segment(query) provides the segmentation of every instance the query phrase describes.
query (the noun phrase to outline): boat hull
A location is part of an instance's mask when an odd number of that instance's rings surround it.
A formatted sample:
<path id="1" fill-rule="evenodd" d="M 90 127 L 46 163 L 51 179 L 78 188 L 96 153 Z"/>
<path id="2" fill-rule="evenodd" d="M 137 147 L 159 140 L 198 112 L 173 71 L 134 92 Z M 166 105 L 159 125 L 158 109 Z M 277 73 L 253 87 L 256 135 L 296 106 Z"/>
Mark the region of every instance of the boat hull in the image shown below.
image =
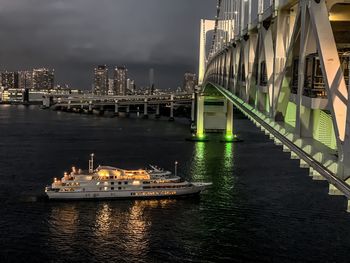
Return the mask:
<path id="1" fill-rule="evenodd" d="M 71 200 L 94 199 L 138 199 L 169 198 L 179 197 L 183 196 L 196 195 L 202 192 L 206 187 L 205 183 L 198 185 L 194 185 L 194 186 L 182 189 L 177 189 L 147 190 L 127 190 L 105 191 L 99 191 L 63 192 L 47 191 L 46 194 L 50 200 Z"/>

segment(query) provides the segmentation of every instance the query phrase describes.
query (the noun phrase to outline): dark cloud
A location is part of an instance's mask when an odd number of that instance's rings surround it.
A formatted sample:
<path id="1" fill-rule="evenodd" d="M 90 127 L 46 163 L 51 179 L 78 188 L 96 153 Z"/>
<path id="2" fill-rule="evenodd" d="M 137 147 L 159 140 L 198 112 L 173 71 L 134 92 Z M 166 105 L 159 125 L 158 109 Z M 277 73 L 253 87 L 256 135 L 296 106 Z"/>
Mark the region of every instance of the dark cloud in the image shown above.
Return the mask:
<path id="1" fill-rule="evenodd" d="M 147 84 L 148 68 L 155 67 L 156 79 L 159 85 L 163 87 L 175 87 L 180 84 L 185 71 L 197 71 L 199 30 L 199 22 L 201 18 L 211 18 L 215 13 L 216 0 L 2 0 L 0 8 L 0 65 L 1 69 L 16 70 L 42 66 L 55 68 L 57 81 L 61 83 L 68 83 L 75 87 L 87 89 L 91 87 L 92 71 L 95 65 L 99 64 L 118 65 L 127 65 L 130 75 L 135 78 L 139 85 Z"/>

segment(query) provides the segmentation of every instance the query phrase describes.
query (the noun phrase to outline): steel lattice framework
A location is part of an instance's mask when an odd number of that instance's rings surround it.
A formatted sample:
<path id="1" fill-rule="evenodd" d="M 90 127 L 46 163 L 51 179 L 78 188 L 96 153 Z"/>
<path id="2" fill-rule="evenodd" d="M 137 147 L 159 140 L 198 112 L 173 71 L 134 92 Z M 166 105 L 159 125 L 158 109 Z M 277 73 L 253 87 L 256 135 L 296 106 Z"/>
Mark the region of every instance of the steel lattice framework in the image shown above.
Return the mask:
<path id="1" fill-rule="evenodd" d="M 199 82 L 202 86 L 203 96 L 208 86 L 216 86 L 227 90 L 230 94 L 267 118 L 271 125 L 278 129 L 296 145 L 344 181 L 350 177 L 350 118 L 348 92 L 349 79 L 350 29 L 350 0 L 222 0 L 218 0 L 215 21 L 202 20 L 201 29 L 201 47 L 199 73 Z M 205 49 L 205 34 L 212 29 L 214 32 L 209 53 Z"/>

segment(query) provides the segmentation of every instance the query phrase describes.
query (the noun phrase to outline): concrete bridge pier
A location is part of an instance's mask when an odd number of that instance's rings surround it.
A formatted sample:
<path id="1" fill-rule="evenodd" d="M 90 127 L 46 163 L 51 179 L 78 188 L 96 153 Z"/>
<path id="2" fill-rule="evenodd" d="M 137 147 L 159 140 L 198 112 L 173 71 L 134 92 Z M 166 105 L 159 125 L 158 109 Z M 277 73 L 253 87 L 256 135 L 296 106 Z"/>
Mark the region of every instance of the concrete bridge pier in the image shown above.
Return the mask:
<path id="1" fill-rule="evenodd" d="M 191 110 L 191 123 L 194 123 L 195 121 L 195 93 L 192 94 Z"/>
<path id="2" fill-rule="evenodd" d="M 71 109 L 71 100 L 69 100 L 68 103 L 67 107 L 67 111 L 70 111 Z"/>
<path id="3" fill-rule="evenodd" d="M 169 121 L 174 121 L 174 95 L 171 95 L 170 111 L 170 114 Z"/>
<path id="4" fill-rule="evenodd" d="M 126 110 L 126 117 L 129 117 L 130 115 L 130 105 L 127 105 Z"/>
<path id="5" fill-rule="evenodd" d="M 227 100 L 227 107 L 226 124 L 225 137 L 225 141 L 233 141 L 234 137 L 233 130 L 233 104 L 231 101 Z"/>
<path id="6" fill-rule="evenodd" d="M 49 108 L 51 107 L 52 97 L 48 96 L 45 96 L 44 100 L 43 98 L 43 107 L 45 108 Z"/>
<path id="7" fill-rule="evenodd" d="M 144 119 L 148 119 L 148 101 L 146 98 L 144 101 L 144 112 L 143 117 Z"/>
<path id="8" fill-rule="evenodd" d="M 205 98 L 203 95 L 199 94 L 197 98 L 197 125 L 196 136 L 198 140 L 203 139 L 205 138 L 204 127 L 204 102 Z"/>
<path id="9" fill-rule="evenodd" d="M 103 116 L 101 115 L 104 115 L 104 106 L 102 105 L 100 106 L 99 115 Z"/>
<path id="10" fill-rule="evenodd" d="M 156 107 L 156 111 L 155 118 L 158 119 L 160 118 L 160 104 L 157 104 Z"/>
<path id="11" fill-rule="evenodd" d="M 115 109 L 114 116 L 119 116 L 119 107 L 118 100 L 115 100 Z"/>
<path id="12" fill-rule="evenodd" d="M 88 108 L 88 114 L 92 114 L 93 112 L 92 101 L 89 101 Z"/>

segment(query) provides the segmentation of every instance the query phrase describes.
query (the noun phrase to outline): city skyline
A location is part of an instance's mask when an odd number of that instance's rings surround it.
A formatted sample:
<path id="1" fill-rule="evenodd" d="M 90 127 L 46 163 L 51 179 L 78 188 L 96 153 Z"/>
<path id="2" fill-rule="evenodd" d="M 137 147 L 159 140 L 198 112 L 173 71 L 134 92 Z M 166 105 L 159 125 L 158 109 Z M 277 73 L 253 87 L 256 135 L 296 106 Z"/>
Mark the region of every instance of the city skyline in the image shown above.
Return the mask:
<path id="1" fill-rule="evenodd" d="M 4 2 L 0 11 L 3 25 L 1 29 L 2 41 L 1 61 L 0 66 L 1 70 L 15 71 L 20 69 L 42 67 L 55 68 L 57 83 L 66 83 L 75 88 L 84 89 L 91 89 L 91 69 L 97 65 L 106 64 L 110 69 L 114 65 L 127 65 L 133 79 L 141 86 L 146 86 L 149 82 L 149 68 L 154 68 L 156 73 L 155 86 L 165 88 L 181 86 L 184 73 L 188 71 L 197 72 L 199 23 L 199 19 L 203 17 L 211 18 L 216 2 L 195 0 L 190 3 L 183 1 L 189 8 L 183 9 L 178 2 L 166 2 L 155 0 L 147 1 L 147 5 L 136 0 L 127 2 L 106 0 L 101 4 L 91 1 L 84 1 L 80 0 L 47 2 L 42 0 L 37 0 L 27 3 L 17 0 Z M 131 16 L 136 5 L 144 11 L 136 16 Z M 38 22 L 37 16 L 45 19 L 45 23 Z M 13 20 L 14 15 L 20 19 Z M 197 13 L 192 11 L 196 7 Z"/>

